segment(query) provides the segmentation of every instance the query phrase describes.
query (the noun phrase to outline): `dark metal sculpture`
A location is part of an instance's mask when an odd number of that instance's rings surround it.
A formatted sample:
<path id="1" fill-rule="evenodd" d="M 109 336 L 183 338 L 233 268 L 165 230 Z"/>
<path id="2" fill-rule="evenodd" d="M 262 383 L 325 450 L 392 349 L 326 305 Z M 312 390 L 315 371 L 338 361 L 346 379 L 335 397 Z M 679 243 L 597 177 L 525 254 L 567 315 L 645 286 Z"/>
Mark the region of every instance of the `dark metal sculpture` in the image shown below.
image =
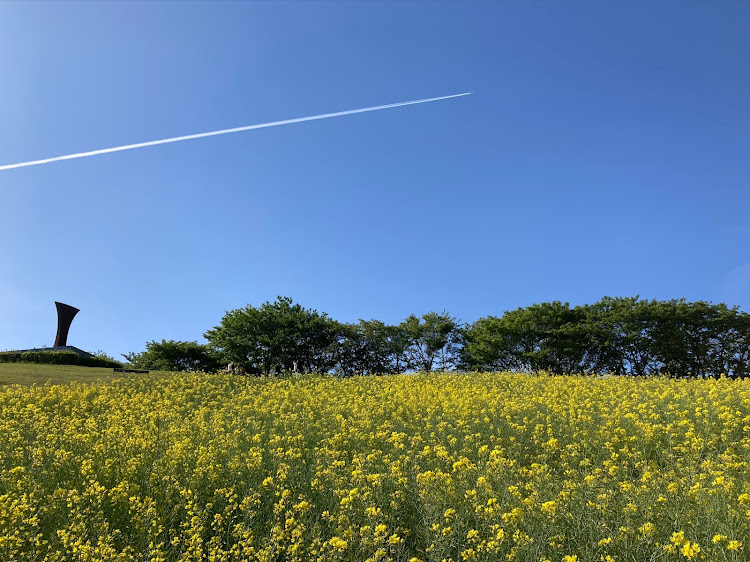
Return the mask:
<path id="1" fill-rule="evenodd" d="M 58 327 L 54 347 L 65 346 L 67 345 L 68 332 L 74 317 L 80 311 L 77 308 L 55 301 L 58 315 Z"/>

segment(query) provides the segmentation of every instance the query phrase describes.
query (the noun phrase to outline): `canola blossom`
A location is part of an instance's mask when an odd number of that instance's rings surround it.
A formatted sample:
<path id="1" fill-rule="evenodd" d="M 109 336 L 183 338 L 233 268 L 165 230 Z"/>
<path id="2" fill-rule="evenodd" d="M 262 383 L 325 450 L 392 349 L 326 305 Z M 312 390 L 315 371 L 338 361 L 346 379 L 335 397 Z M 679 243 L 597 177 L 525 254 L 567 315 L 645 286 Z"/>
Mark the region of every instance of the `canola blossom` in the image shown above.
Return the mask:
<path id="1" fill-rule="evenodd" d="M 181 374 L 165 378 L 122 379 L 111 383 L 6 387 L 0 391 L 0 560 L 101 561 L 454 561 L 538 561 L 749 560 L 750 548 L 750 380 L 694 380 L 576 377 L 505 374 L 429 374 L 339 379 L 321 376 L 274 379 L 248 379 L 223 375 Z"/>

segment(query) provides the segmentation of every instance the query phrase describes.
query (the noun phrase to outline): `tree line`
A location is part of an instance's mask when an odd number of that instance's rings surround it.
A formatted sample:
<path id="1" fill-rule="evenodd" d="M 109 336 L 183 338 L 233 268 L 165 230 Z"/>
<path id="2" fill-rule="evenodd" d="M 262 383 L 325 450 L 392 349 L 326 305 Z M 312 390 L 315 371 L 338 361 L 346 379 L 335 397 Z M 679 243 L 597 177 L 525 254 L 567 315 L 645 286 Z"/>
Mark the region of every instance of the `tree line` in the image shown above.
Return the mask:
<path id="1" fill-rule="evenodd" d="M 537 304 L 463 324 L 446 312 L 411 315 L 395 326 L 376 320 L 361 320 L 357 323 L 341 323 L 313 309 L 304 308 L 286 296 L 273 301 L 226 312 L 219 325 L 203 334 L 208 343 L 166 341 L 147 343 L 145 352 L 123 355 L 136 368 L 188 371 L 215 371 L 233 363 L 249 374 L 268 375 L 290 372 L 317 372 L 349 376 L 357 374 L 394 374 L 416 371 L 508 371 L 629 375 L 714 376 L 746 377 L 750 371 L 750 315 L 735 307 L 705 302 L 643 300 L 636 297 L 606 297 L 594 304 L 571 307 L 568 303 L 552 302 Z"/>

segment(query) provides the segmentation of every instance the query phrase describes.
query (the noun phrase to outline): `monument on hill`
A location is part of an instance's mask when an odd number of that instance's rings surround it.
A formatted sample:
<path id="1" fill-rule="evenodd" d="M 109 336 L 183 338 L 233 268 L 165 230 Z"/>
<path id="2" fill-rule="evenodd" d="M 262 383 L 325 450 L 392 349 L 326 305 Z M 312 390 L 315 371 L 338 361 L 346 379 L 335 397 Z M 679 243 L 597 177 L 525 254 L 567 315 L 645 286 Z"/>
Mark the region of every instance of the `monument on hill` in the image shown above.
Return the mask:
<path id="1" fill-rule="evenodd" d="M 55 301 L 58 315 L 58 325 L 56 337 L 54 345 L 55 348 L 67 346 L 67 339 L 70 326 L 75 316 L 79 311 L 79 309 L 66 304 Z"/>
<path id="2" fill-rule="evenodd" d="M 63 351 L 73 352 L 82 357 L 94 357 L 94 355 L 78 348 L 67 344 L 68 333 L 72 322 L 74 318 L 79 311 L 79 309 L 66 304 L 55 301 L 58 317 L 58 324 L 56 338 L 53 347 L 47 347 L 28 349 L 11 350 L 6 353 L 33 353 Z"/>

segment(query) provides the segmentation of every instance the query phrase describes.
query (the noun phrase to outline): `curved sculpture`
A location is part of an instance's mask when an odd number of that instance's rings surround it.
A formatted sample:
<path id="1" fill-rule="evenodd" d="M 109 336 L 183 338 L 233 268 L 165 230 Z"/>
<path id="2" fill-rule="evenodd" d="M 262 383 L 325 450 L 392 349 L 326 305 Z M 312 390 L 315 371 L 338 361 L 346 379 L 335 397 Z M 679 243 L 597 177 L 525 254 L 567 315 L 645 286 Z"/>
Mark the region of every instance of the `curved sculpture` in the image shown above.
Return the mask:
<path id="1" fill-rule="evenodd" d="M 67 345 L 68 332 L 74 317 L 80 311 L 77 308 L 55 301 L 58 315 L 58 327 L 54 347 L 65 346 Z"/>

